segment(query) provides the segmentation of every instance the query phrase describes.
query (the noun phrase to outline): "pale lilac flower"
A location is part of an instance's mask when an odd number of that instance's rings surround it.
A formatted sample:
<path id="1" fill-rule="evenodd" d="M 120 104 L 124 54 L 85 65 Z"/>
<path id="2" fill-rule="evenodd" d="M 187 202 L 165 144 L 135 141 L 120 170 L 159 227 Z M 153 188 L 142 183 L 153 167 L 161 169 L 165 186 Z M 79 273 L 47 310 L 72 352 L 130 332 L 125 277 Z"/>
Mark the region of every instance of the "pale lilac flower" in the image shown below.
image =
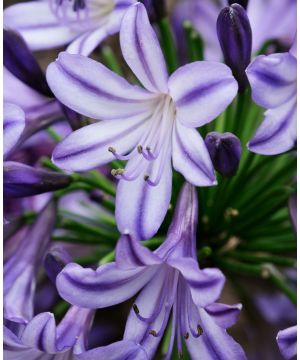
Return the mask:
<path id="1" fill-rule="evenodd" d="M 26 324 L 33 318 L 33 299 L 35 291 L 37 271 L 42 262 L 46 250 L 47 250 L 56 218 L 56 205 L 55 201 L 50 201 L 42 210 L 35 221 L 24 235 L 22 239 L 14 251 L 4 263 L 3 276 L 3 288 L 4 318 L 14 322 Z"/>
<path id="2" fill-rule="evenodd" d="M 180 68 L 168 77 L 165 61 L 155 33 L 150 24 L 144 6 L 140 3 L 132 6 L 124 16 L 120 32 L 120 39 L 123 55 L 129 66 L 146 89 L 131 84 L 102 65 L 79 55 L 61 54 L 56 62 L 50 65 L 47 72 L 47 78 L 51 88 L 55 94 L 65 105 L 82 114 L 102 121 L 88 126 L 73 133 L 57 146 L 53 154 L 53 160 L 60 168 L 71 170 L 87 170 L 107 163 L 115 159 L 129 160 L 125 168 L 114 170 L 113 174 L 119 179 L 116 203 L 116 218 L 121 232 L 127 229 L 141 239 L 150 238 L 160 226 L 168 209 L 171 196 L 172 176 L 172 162 L 175 169 L 183 174 L 188 181 L 197 186 L 210 186 L 216 183 L 211 161 L 203 140 L 195 128 L 210 122 L 227 107 L 237 93 L 237 84 L 229 68 L 224 64 L 213 62 L 196 62 Z"/>
<path id="3" fill-rule="evenodd" d="M 69 44 L 68 51 L 72 53 L 79 53 L 87 56 L 108 36 L 119 31 L 121 20 L 126 9 L 136 1 L 132 0 L 39 0 L 16 4 L 5 9 L 4 14 L 4 24 L 5 28 L 15 30 L 21 33 L 31 50 L 43 50 L 58 47 Z"/>
<path id="4" fill-rule="evenodd" d="M 79 308 L 75 306 L 72 306 L 58 325 L 56 325 L 54 315 L 49 312 L 40 313 L 34 317 L 25 325 L 18 325 L 14 331 L 8 327 L 4 326 L 4 358 L 7 360 L 72 360 L 78 359 L 76 353 L 80 354 L 85 351 L 87 336 L 93 318 L 94 312 L 88 309 Z"/>
<path id="5" fill-rule="evenodd" d="M 297 327 L 296 325 L 294 326 L 278 332 L 277 339 L 276 338 L 281 353 L 284 358 L 284 359 L 288 360 L 293 358 L 296 357 L 297 351 Z"/>
<path id="6" fill-rule="evenodd" d="M 236 322 L 241 306 L 237 305 L 230 306 L 214 303 L 219 297 L 224 284 L 224 277 L 220 270 L 213 268 L 199 269 L 196 254 L 196 229 L 198 216 L 197 195 L 194 187 L 186 183 L 179 197 L 173 221 L 163 244 L 153 253 L 129 235 L 123 235 L 119 241 L 116 250 L 116 262 L 100 266 L 97 270 L 85 269 L 74 263 L 68 264 L 57 277 L 57 287 L 61 296 L 75 305 L 90 308 L 102 308 L 122 302 L 130 298 L 141 290 L 130 313 L 126 326 L 124 337 L 125 342 L 132 340 L 146 351 L 148 358 L 152 358 L 165 331 L 169 319 L 172 313 L 172 332 L 167 359 L 171 356 L 175 335 L 177 339 L 177 345 L 180 355 L 182 351 L 182 338 L 184 338 L 192 359 L 212 359 L 241 360 L 246 358 L 240 346 L 226 333 L 226 329 Z M 93 360 L 101 358 L 95 348 Z"/>
<path id="7" fill-rule="evenodd" d="M 297 67 L 296 52 L 293 46 L 290 52 L 274 54 L 266 56 L 262 55 L 257 57 L 248 67 L 246 71 L 251 87 L 253 100 L 259 105 L 268 109 L 265 113 L 265 118 L 248 145 L 249 149 L 253 152 L 266 155 L 272 155 L 282 153 L 291 149 L 295 146 L 296 136 L 297 82 Z"/>

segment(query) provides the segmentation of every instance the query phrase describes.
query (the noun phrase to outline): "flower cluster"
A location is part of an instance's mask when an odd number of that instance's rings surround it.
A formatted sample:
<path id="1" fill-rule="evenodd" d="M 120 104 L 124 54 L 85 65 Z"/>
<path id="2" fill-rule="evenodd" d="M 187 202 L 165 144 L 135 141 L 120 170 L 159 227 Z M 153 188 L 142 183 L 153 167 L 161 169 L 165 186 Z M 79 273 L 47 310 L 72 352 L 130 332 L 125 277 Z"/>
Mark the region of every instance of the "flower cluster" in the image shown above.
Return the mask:
<path id="1" fill-rule="evenodd" d="M 296 124 L 297 70 L 295 0 L 251 0 L 247 1 L 179 0 L 174 1 L 96 0 L 39 0 L 16 3 L 4 9 L 4 105 L 3 117 L 4 231 L 4 359 L 21 360 L 110 360 L 183 359 L 202 360 L 291 359 L 296 356 L 295 295 L 296 220 Z M 265 338 L 265 345 L 261 345 L 261 333 Z"/>

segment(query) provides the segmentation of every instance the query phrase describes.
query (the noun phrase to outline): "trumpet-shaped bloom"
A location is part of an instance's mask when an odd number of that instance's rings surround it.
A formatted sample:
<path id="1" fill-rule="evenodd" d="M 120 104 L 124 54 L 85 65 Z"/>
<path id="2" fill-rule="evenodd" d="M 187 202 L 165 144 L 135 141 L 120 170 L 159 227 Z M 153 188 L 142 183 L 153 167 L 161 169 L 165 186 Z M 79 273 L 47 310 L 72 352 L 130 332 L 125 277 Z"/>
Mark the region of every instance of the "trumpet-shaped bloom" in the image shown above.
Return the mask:
<path id="1" fill-rule="evenodd" d="M 119 303 L 131 297 L 141 290 L 129 315 L 124 336 L 124 341 L 133 341 L 143 347 L 149 358 L 153 357 L 167 326 L 169 319 L 172 313 L 172 332 L 169 350 L 167 358 L 170 358 L 175 336 L 177 340 L 178 352 L 182 352 L 182 338 L 186 339 L 186 344 L 193 359 L 198 359 L 200 354 L 205 359 L 232 359 L 240 360 L 245 359 L 244 353 L 238 344 L 227 334 L 225 329 L 235 323 L 240 309 L 240 305 L 230 306 L 215 303 L 221 293 L 224 283 L 224 277 L 220 270 L 213 268 L 200 270 L 197 262 L 195 236 L 198 215 L 197 202 L 197 195 L 194 187 L 186 183 L 179 197 L 173 221 L 170 227 L 165 242 L 153 253 L 138 242 L 129 235 L 123 235 L 119 241 L 116 250 L 116 262 L 101 266 L 96 270 L 85 268 L 73 263 L 67 265 L 58 276 L 56 283 L 60 295 L 68 301 L 76 305 L 91 308 L 98 308 L 105 307 Z M 97 348 L 93 352 L 96 360 L 97 358 Z"/>
<path id="2" fill-rule="evenodd" d="M 295 357 L 297 353 L 297 326 L 294 326 L 283 330 L 278 332 L 277 338 L 277 342 L 281 353 L 283 357 L 287 360 L 291 359 Z"/>
<path id="3" fill-rule="evenodd" d="M 9 7 L 4 12 L 4 26 L 8 29 L 16 30 L 21 33 L 31 50 L 41 50 L 53 48 L 69 44 L 68 51 L 74 53 L 79 53 L 85 55 L 89 55 L 107 36 L 118 32 L 120 27 L 120 23 L 126 9 L 136 1 L 132 0 L 41 0 L 17 4 Z"/>
<path id="4" fill-rule="evenodd" d="M 291 52 L 274 54 L 267 56 L 258 56 L 248 67 L 246 71 L 252 90 L 252 97 L 255 102 L 261 106 L 268 109 L 265 113 L 265 117 L 262 123 L 249 143 L 248 147 L 252 151 L 259 154 L 272 155 L 282 153 L 287 151 L 294 147 L 296 140 L 296 112 L 297 82 L 296 75 L 297 67 L 296 52 L 293 45 Z"/>
<path id="5" fill-rule="evenodd" d="M 171 161 L 176 170 L 182 173 L 187 180 L 197 186 L 209 186 L 215 184 L 215 177 L 212 164 L 203 140 L 195 128 L 210 122 L 227 107 L 237 93 L 237 84 L 229 68 L 224 64 L 213 62 L 196 62 L 180 68 L 168 77 L 165 61 L 156 35 L 149 22 L 145 7 L 140 2 L 129 9 L 123 19 L 120 32 L 120 40 L 123 55 L 127 63 L 145 88 L 131 84 L 99 63 L 81 56 L 62 53 L 56 62 L 52 63 L 47 70 L 48 83 L 55 94 L 65 105 L 80 113 L 101 121 L 74 132 L 58 145 L 53 154 L 53 160 L 59 167 L 69 170 L 87 170 L 109 162 L 115 159 L 128 160 L 125 169 L 116 169 L 112 173 L 120 179 L 117 192 L 116 207 L 116 216 L 120 232 L 128 230 L 141 239 L 150 238 L 160 226 L 168 209 L 171 196 L 172 174 Z"/>
<path id="6" fill-rule="evenodd" d="M 11 359 L 18 360 L 73 360 L 77 359 L 75 353 L 80 353 L 85 351 L 87 336 L 93 317 L 93 311 L 72 306 L 61 321 L 57 327 L 56 325 L 54 315 L 48 312 L 38 314 L 33 318 L 25 326 L 19 325 L 17 331 L 13 331 L 8 327 L 4 327 L 4 358 L 7 360 Z"/>

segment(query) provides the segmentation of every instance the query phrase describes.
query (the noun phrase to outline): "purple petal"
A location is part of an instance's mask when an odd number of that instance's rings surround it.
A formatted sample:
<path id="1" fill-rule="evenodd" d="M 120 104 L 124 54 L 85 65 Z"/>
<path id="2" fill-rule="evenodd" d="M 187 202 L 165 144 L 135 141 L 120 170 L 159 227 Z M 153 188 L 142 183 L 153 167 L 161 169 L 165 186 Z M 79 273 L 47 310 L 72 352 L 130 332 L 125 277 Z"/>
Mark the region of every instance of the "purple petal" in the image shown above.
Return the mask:
<path id="1" fill-rule="evenodd" d="M 88 170 L 110 162 L 115 159 L 114 153 L 108 150 L 111 148 L 115 149 L 118 154 L 125 154 L 134 148 L 137 144 L 145 128 L 147 121 L 147 115 L 143 114 L 124 119 L 109 121 L 102 121 L 84 127 L 72 133 L 63 140 L 55 149 L 52 156 L 53 162 L 62 169 L 78 171 Z"/>
<path id="2" fill-rule="evenodd" d="M 56 277 L 65 266 L 67 264 L 71 262 L 72 262 L 72 258 L 68 252 L 66 251 L 64 247 L 60 246 L 54 245 L 49 250 L 45 256 L 44 263 L 44 267 L 47 274 L 50 279 L 55 286 L 56 282 Z"/>
<path id="3" fill-rule="evenodd" d="M 131 359 L 138 360 L 147 360 L 149 359 L 147 355 L 141 346 L 135 342 L 131 340 L 125 340 L 116 342 L 109 345 L 93 349 L 83 353 L 76 356 L 76 359 L 81 360 L 98 360 L 102 359 L 113 360 L 127 360 Z"/>
<path id="4" fill-rule="evenodd" d="M 4 194 L 5 198 L 16 198 L 30 196 L 56 190 L 67 187 L 71 183 L 71 179 L 68 175 L 36 168 L 17 162 L 5 161 L 3 168 Z"/>
<path id="5" fill-rule="evenodd" d="M 195 62 L 184 66 L 175 71 L 171 76 L 169 80 L 169 91 L 172 98 L 175 102 L 177 113 L 177 119 L 184 125 L 190 127 L 199 127 L 211 121 L 224 111 L 234 98 L 237 92 L 238 88 L 237 82 L 232 75 L 230 68 L 223 64 L 214 62 L 201 61 L 203 62 Z"/>
<path id="6" fill-rule="evenodd" d="M 266 108 L 274 108 L 281 105 L 293 97 L 296 92 L 296 65 L 297 67 L 296 59 L 288 53 L 283 53 L 281 54 L 274 54 L 267 56 L 262 55 L 257 57 L 248 67 L 246 71 L 252 90 L 252 98 L 257 104 Z"/>
<path id="7" fill-rule="evenodd" d="M 116 263 L 119 268 L 127 270 L 131 269 L 135 269 L 138 267 L 151 265 L 160 264 L 161 262 L 160 258 L 153 253 L 147 248 L 141 245 L 138 241 L 128 234 L 123 234 L 119 240 L 116 249 Z"/>
<path id="8" fill-rule="evenodd" d="M 25 125 L 25 114 L 23 110 L 18 106 L 14 104 L 8 103 L 4 103 L 3 112 L 3 135 L 4 139 L 3 150 L 3 155 L 5 158 L 14 147 L 17 143 L 22 132 L 23 132 Z"/>
<path id="9" fill-rule="evenodd" d="M 116 205 L 116 216 L 118 228 L 121 233 L 128 232 L 140 240 L 149 239 L 156 233 L 163 221 L 169 206 L 171 198 L 172 180 L 172 170 L 170 158 L 165 161 L 158 185 L 154 186 L 149 185 L 144 179 L 144 174 L 142 174 L 134 181 L 120 180 L 117 188 Z M 158 158 L 152 164 L 148 165 L 148 174 L 151 175 L 160 159 Z M 128 162 L 127 166 L 129 165 L 133 159 Z"/>
<path id="10" fill-rule="evenodd" d="M 289 213 L 292 226 L 295 234 L 297 235 L 297 194 L 295 193 L 291 195 L 290 196 L 288 202 Z"/>
<path id="11" fill-rule="evenodd" d="M 290 54 L 295 58 L 297 58 L 297 33 L 294 38 L 293 43 L 289 51 Z"/>
<path id="12" fill-rule="evenodd" d="M 196 338 L 190 336 L 186 343 L 189 352 L 192 359 L 197 360 L 199 357 L 200 353 L 203 359 L 233 360 L 247 360 L 244 352 L 240 345 L 229 335 L 227 334 L 226 330 L 218 326 L 210 316 L 206 313 L 204 309 L 201 309 L 200 312 L 201 321 L 201 325 L 203 329 L 203 333 L 200 337 Z"/>
<path id="13" fill-rule="evenodd" d="M 213 303 L 205 308 L 205 310 L 211 317 L 215 322 L 217 325 L 225 329 L 226 329 L 232 326 L 237 322 L 242 306 L 241 304 L 232 305 L 228 305 L 219 303 Z"/>
<path id="14" fill-rule="evenodd" d="M 291 149 L 295 146 L 297 133 L 296 128 L 297 114 L 296 99 L 292 98 L 291 100 L 277 108 L 272 109 L 265 112 L 265 118 L 248 145 L 249 150 L 256 153 L 267 155 L 273 155 L 285 152 Z"/>
<path id="15" fill-rule="evenodd" d="M 150 24 L 146 10 L 142 3 L 137 3 L 130 7 L 123 18 L 120 31 L 120 42 L 123 55 L 127 63 L 134 73 L 145 87 L 147 89 L 152 92 L 168 93 L 167 82 L 168 76 L 164 57 L 156 35 Z"/>
<path id="16" fill-rule="evenodd" d="M 68 43 L 80 34 L 79 30 L 74 30 L 74 27 L 65 25 L 61 23 L 52 10 L 48 1 L 28 1 L 30 2 L 16 4 L 6 8 L 3 15 L 4 25 L 5 28 L 17 31 L 21 34 L 31 50 L 42 50 L 62 46 Z"/>
<path id="17" fill-rule="evenodd" d="M 296 356 L 297 352 L 297 326 L 294 326 L 281 331 L 280 330 L 277 336 L 277 342 L 281 353 L 283 357 L 287 360 L 291 359 Z"/>
<path id="18" fill-rule="evenodd" d="M 62 297 L 69 302 L 75 305 L 90 308 L 101 308 L 120 303 L 128 299 L 137 293 L 154 275 L 157 270 L 155 266 L 147 267 L 140 267 L 133 270 L 123 270 L 118 268 L 115 263 L 106 264 L 99 267 L 96 271 L 88 268 L 85 269 L 76 264 L 72 263 L 67 265 L 57 277 L 56 285 L 59 292 Z"/>
<path id="19" fill-rule="evenodd" d="M 225 280 L 224 276 L 219 269 L 212 268 L 208 268 L 200 270 L 197 261 L 193 259 L 189 258 L 179 258 L 175 259 L 168 259 L 168 264 L 178 270 L 179 270 L 182 275 L 186 281 L 188 286 L 190 289 L 193 300 L 196 306 L 204 307 L 216 301 L 219 297 L 223 288 Z"/>
<path id="20" fill-rule="evenodd" d="M 56 61 L 50 64 L 47 70 L 47 79 L 51 89 L 59 100 L 64 104 L 79 113 L 95 119 L 103 120 L 124 118 L 145 112 L 150 110 L 154 97 L 141 88 L 130 84 L 124 79 L 101 64 L 95 61 L 80 55 L 69 54 L 63 51 Z"/>
<path id="21" fill-rule="evenodd" d="M 183 126 L 177 121 L 174 127 L 173 134 L 173 140 L 172 145 L 173 149 L 172 153 L 173 167 L 183 175 L 187 181 L 196 186 L 209 186 L 217 184 L 211 160 L 204 142 L 197 130 Z"/>

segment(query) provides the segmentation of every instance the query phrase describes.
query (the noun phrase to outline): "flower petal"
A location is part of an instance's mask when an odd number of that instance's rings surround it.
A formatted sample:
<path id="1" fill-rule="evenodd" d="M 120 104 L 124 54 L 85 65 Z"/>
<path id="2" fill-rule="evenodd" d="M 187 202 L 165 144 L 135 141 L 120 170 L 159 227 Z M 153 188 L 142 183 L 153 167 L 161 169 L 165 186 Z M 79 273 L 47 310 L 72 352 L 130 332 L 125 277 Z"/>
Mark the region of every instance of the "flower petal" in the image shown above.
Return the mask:
<path id="1" fill-rule="evenodd" d="M 295 58 L 288 53 L 282 53 L 280 54 L 274 54 L 267 56 L 262 55 L 257 57 L 248 67 L 246 71 L 252 90 L 252 98 L 257 104 L 266 108 L 275 108 L 281 105 L 293 97 L 296 92 L 296 75 L 297 63 Z"/>
<path id="2" fill-rule="evenodd" d="M 190 127 L 199 127 L 211 121 L 224 111 L 234 98 L 237 92 L 238 88 L 237 82 L 232 75 L 231 69 L 222 63 L 202 61 L 192 63 L 181 67 L 172 74 L 169 80 L 169 92 L 175 103 L 177 112 L 177 119 L 184 125 Z"/>
<path id="3" fill-rule="evenodd" d="M 106 264 L 101 266 L 96 270 L 85 268 L 73 263 L 69 263 L 57 277 L 56 285 L 61 296 L 70 303 L 79 306 L 89 308 L 101 308 L 120 303 L 128 299 L 137 293 L 152 277 L 156 271 L 156 266 L 146 267 L 142 267 L 132 270 L 127 270 L 119 269 L 115 263 Z"/>
<path id="4" fill-rule="evenodd" d="M 191 258 L 180 258 L 175 259 L 168 259 L 168 264 L 176 269 L 180 271 L 186 282 L 191 291 L 192 298 L 196 306 L 204 307 L 216 301 L 219 297 L 223 288 L 225 280 L 224 276 L 219 269 L 213 268 L 199 269 L 197 261 Z"/>
<path id="5" fill-rule="evenodd" d="M 265 118 L 248 145 L 249 150 L 256 153 L 267 155 L 273 155 L 285 152 L 291 149 L 295 146 L 297 134 L 297 127 L 296 123 L 297 119 L 297 112 L 296 99 L 294 98 L 277 108 L 271 109 L 265 112 Z"/>
<path id="6" fill-rule="evenodd" d="M 101 64 L 95 61 L 80 55 L 70 54 L 64 52 L 59 55 L 57 60 L 49 65 L 46 76 L 51 89 L 59 100 L 67 106 L 79 113 L 92 118 L 100 120 L 123 118 L 136 115 L 150 109 L 154 96 L 150 94 L 141 88 L 130 84 L 124 79 Z"/>
<path id="7" fill-rule="evenodd" d="M 241 304 L 232 305 L 232 306 L 224 304 L 218 303 L 213 303 L 205 308 L 205 310 L 211 317 L 215 322 L 217 325 L 225 329 L 226 329 L 232 326 L 237 322 L 242 306 Z"/>
<path id="8" fill-rule="evenodd" d="M 216 324 L 210 316 L 206 313 L 204 309 L 201 309 L 200 312 L 201 321 L 201 325 L 203 329 L 203 333 L 200 337 L 196 338 L 190 336 L 186 343 L 190 355 L 193 360 L 197 360 L 200 354 L 203 359 L 208 360 L 247 360 L 244 352 L 240 345 L 229 335 L 227 334 L 226 330 Z"/>
<path id="9" fill-rule="evenodd" d="M 163 221 L 169 206 L 171 198 L 172 182 L 172 171 L 170 159 L 166 159 L 159 183 L 155 186 L 149 185 L 144 179 L 144 174 L 142 174 L 134 181 L 120 180 L 117 188 L 116 205 L 116 218 L 119 231 L 123 233 L 127 231 L 138 239 L 150 239 L 156 233 Z M 156 163 L 160 159 L 156 159 L 152 165 L 150 162 L 148 174 L 151 175 Z"/>
<path id="10" fill-rule="evenodd" d="M 88 170 L 107 163 L 115 159 L 114 154 L 109 149 L 110 147 L 116 150 L 118 154 L 125 154 L 137 145 L 139 139 L 145 128 L 147 120 L 147 116 L 138 115 L 127 119 L 108 121 L 102 121 L 84 127 L 72 133 L 63 140 L 55 149 L 52 156 L 53 162 L 58 166 L 63 169 L 75 171 L 81 171 Z"/>
<path id="11" fill-rule="evenodd" d="M 127 63 L 134 73 L 145 87 L 147 89 L 152 92 L 168 93 L 167 82 L 168 76 L 164 57 L 156 35 L 150 24 L 146 10 L 142 3 L 136 3 L 135 5 L 131 6 L 124 16 L 121 26 L 120 33 L 120 42 L 123 55 Z"/>
<path id="12" fill-rule="evenodd" d="M 288 360 L 293 358 L 297 353 L 297 326 L 293 326 L 293 327 L 288 328 L 278 332 L 277 338 L 276 338 L 280 351 L 284 358 Z"/>
<path id="13" fill-rule="evenodd" d="M 4 141 L 3 148 L 3 156 L 6 157 L 13 148 L 16 145 L 25 126 L 25 114 L 23 110 L 18 106 L 14 104 L 5 102 L 3 109 L 3 137 Z"/>
<path id="14" fill-rule="evenodd" d="M 141 245 L 140 242 L 128 234 L 122 235 L 117 244 L 116 251 L 116 263 L 119 268 L 128 270 L 131 269 L 135 269 L 138 267 L 157 264 L 160 264 L 161 262 L 160 258 L 153 253 L 147 248 Z"/>
<path id="15" fill-rule="evenodd" d="M 172 156 L 174 168 L 182 174 L 188 182 L 196 186 L 210 186 L 216 184 L 216 180 L 213 167 L 210 156 L 203 140 L 197 130 L 185 127 L 176 121 L 173 131 Z"/>
<path id="16" fill-rule="evenodd" d="M 48 1 L 28 1 L 30 2 L 16 4 L 6 8 L 3 14 L 4 26 L 5 28 L 14 30 L 19 32 L 25 40 L 31 50 L 40 50 L 49 49 L 65 45 L 73 39 L 78 36 L 79 32 L 72 27 L 66 26 L 59 22 L 59 21 L 51 9 Z"/>

